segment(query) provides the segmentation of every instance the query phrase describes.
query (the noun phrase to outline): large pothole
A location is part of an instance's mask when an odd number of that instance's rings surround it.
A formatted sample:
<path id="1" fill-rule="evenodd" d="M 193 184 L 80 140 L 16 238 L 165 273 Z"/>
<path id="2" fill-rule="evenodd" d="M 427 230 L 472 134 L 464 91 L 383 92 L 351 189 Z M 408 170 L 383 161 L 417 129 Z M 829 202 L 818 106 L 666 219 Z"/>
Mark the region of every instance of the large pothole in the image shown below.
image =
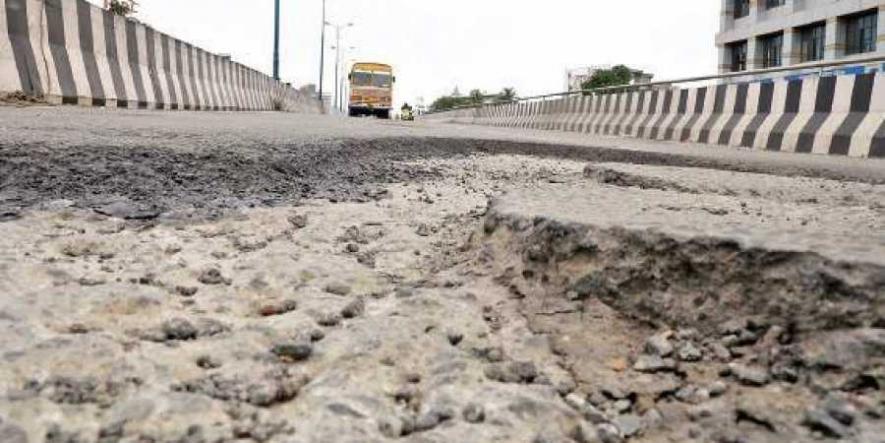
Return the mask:
<path id="1" fill-rule="evenodd" d="M 622 435 L 644 441 L 802 441 L 825 437 L 871 443 L 882 433 L 885 333 L 885 254 L 881 207 L 875 202 L 883 190 L 873 185 L 857 200 L 842 195 L 858 191 L 845 184 L 815 179 L 783 180 L 777 177 L 704 170 L 710 181 L 681 179 L 677 169 L 605 165 L 588 168 L 586 182 L 541 185 L 514 191 L 492 203 L 483 225 L 472 238 L 479 260 L 514 295 L 533 330 L 550 336 L 556 353 L 578 382 L 579 389 L 565 399 L 595 422 L 616 426 Z"/>

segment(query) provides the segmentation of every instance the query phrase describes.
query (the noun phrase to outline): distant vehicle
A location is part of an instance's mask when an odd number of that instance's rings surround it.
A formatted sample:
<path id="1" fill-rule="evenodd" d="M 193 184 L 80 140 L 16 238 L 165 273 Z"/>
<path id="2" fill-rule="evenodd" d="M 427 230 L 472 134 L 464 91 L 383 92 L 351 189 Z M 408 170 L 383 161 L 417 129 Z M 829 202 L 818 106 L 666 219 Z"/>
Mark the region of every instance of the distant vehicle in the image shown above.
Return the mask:
<path id="1" fill-rule="evenodd" d="M 414 117 L 413 108 L 407 103 L 406 103 L 402 106 L 401 111 L 401 119 L 404 121 L 414 121 Z"/>
<path id="2" fill-rule="evenodd" d="M 377 63 L 361 63 L 354 64 L 349 76 L 350 90 L 348 109 L 349 116 L 353 117 L 366 115 L 373 116 L 383 119 L 390 119 L 393 106 L 393 87 L 395 79 L 391 65 Z"/>

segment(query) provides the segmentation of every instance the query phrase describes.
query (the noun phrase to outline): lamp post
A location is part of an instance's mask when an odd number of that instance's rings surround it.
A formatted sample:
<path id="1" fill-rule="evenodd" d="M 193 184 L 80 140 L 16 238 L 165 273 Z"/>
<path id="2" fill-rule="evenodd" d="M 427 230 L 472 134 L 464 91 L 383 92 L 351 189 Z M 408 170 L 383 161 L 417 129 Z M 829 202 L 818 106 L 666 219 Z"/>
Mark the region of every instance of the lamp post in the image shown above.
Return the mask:
<path id="1" fill-rule="evenodd" d="M 335 102 L 337 106 L 340 106 L 341 98 L 341 90 L 339 81 L 341 54 L 341 33 L 342 27 L 345 28 L 353 27 L 354 23 L 350 22 L 345 25 L 343 25 L 326 22 L 325 25 L 334 26 L 336 31 L 336 44 L 331 48 L 336 50 L 335 77 Z"/>
<path id="2" fill-rule="evenodd" d="M 341 49 L 338 45 L 331 48 L 337 50 L 336 67 L 336 84 L 335 103 L 338 108 L 343 111 L 346 95 L 344 87 L 346 77 L 343 73 L 352 60 L 351 58 L 346 59 L 343 68 L 345 69 L 341 69 Z M 346 51 L 345 54 L 356 49 L 357 48 L 352 46 L 350 47 L 342 48 Z"/>
<path id="3" fill-rule="evenodd" d="M 275 0 L 275 11 L 274 34 L 274 43 L 273 66 L 273 78 L 278 81 L 280 80 L 280 75 L 279 71 L 280 65 L 279 51 L 280 41 L 280 0 Z"/>
<path id="4" fill-rule="evenodd" d="M 347 110 L 349 93 L 347 87 L 348 85 L 346 79 L 349 78 L 342 73 L 342 77 L 339 85 L 341 98 L 339 102 L 339 105 L 342 113 Z M 352 58 L 346 58 L 344 64 L 345 70 L 356 60 Z M 357 49 L 354 47 L 349 47 L 350 50 Z"/>
<path id="5" fill-rule="evenodd" d="M 325 42 L 326 15 L 326 0 L 322 0 L 322 19 L 321 40 L 320 63 L 320 73 L 318 89 L 318 98 L 322 103 L 323 97 L 323 88 L 324 66 Z"/>

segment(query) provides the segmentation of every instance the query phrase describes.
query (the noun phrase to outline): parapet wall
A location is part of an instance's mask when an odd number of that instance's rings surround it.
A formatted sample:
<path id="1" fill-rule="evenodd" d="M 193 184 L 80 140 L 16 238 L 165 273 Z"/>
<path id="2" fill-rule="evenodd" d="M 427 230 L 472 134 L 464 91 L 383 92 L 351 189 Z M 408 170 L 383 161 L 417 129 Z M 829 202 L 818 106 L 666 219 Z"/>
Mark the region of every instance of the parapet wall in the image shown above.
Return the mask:
<path id="1" fill-rule="evenodd" d="M 847 75 L 771 81 L 759 83 L 718 85 L 686 89 L 670 88 L 588 96 L 576 96 L 551 100 L 492 105 L 428 115 L 424 119 L 456 123 L 531 129 L 571 131 L 600 135 L 633 137 L 658 140 L 710 144 L 775 151 L 785 151 L 863 157 L 885 157 L 885 74 L 872 72 L 859 75 Z"/>
<path id="2" fill-rule="evenodd" d="M 322 111 L 318 101 L 255 70 L 159 32 L 142 23 L 115 15 L 83 0 L 0 0 L 0 92 L 23 92 L 29 95 L 45 97 L 49 102 L 127 108 L 179 110 L 276 110 L 317 113 Z"/>

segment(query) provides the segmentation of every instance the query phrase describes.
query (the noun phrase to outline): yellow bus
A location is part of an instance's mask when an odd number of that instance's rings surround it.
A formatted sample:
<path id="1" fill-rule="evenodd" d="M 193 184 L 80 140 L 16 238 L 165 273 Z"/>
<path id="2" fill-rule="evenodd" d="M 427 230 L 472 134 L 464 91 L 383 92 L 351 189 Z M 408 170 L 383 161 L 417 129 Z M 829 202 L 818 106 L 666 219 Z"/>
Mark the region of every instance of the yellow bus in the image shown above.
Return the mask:
<path id="1" fill-rule="evenodd" d="M 384 119 L 390 119 L 393 107 L 393 86 L 395 79 L 391 65 L 361 62 L 354 64 L 349 75 L 350 90 L 348 108 L 349 116 L 353 117 L 367 115 L 374 116 Z"/>

